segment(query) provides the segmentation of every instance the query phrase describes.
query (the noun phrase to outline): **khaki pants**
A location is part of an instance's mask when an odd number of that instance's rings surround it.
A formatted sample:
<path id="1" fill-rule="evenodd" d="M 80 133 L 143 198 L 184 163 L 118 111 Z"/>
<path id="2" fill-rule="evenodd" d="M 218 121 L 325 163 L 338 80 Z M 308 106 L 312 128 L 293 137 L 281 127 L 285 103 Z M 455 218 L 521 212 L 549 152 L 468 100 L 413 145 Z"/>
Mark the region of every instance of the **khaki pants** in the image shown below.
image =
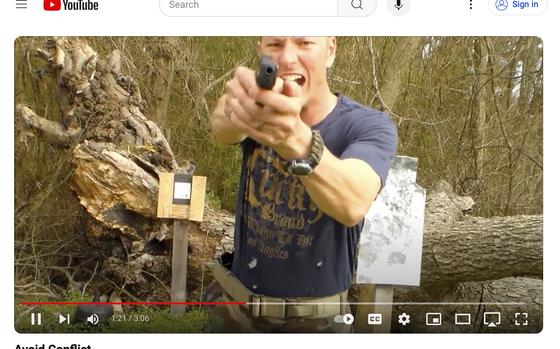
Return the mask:
<path id="1" fill-rule="evenodd" d="M 252 317 L 249 312 L 245 307 L 238 305 L 216 305 L 212 306 L 208 306 L 209 316 L 209 332 L 220 333 L 272 333 L 276 332 L 285 333 L 347 333 L 352 332 L 352 326 L 341 323 L 334 323 L 334 316 L 322 318 L 302 318 L 280 319 L 268 317 Z M 206 289 L 205 296 L 206 301 L 213 302 L 236 302 L 223 289 L 217 281 L 213 281 Z M 350 307 L 345 305 L 345 312 L 350 314 Z M 348 302 L 345 298 L 343 302 Z"/>

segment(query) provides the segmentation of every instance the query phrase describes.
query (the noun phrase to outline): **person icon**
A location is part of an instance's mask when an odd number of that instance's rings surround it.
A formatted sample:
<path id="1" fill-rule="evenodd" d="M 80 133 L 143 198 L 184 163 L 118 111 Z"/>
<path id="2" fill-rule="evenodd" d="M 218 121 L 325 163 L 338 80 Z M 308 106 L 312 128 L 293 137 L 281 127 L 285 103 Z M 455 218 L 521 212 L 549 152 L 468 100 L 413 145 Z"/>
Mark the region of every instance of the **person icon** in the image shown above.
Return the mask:
<path id="1" fill-rule="evenodd" d="M 504 11 L 508 8 L 508 4 L 507 0 L 497 0 L 495 4 L 496 8 L 500 11 Z"/>

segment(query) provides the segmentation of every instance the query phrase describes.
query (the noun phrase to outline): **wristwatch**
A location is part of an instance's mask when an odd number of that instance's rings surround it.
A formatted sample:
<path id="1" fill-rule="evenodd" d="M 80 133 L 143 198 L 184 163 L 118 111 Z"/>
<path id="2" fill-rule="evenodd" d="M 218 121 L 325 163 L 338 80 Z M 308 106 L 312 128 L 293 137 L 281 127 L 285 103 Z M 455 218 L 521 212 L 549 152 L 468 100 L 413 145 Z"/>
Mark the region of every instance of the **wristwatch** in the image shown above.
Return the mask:
<path id="1" fill-rule="evenodd" d="M 312 132 L 312 143 L 311 152 L 308 158 L 304 159 L 300 159 L 290 160 L 287 162 L 286 169 L 287 172 L 293 175 L 300 176 L 307 176 L 312 173 L 314 169 L 318 164 L 322 157 L 324 148 L 324 142 L 319 131 L 314 129 Z"/>

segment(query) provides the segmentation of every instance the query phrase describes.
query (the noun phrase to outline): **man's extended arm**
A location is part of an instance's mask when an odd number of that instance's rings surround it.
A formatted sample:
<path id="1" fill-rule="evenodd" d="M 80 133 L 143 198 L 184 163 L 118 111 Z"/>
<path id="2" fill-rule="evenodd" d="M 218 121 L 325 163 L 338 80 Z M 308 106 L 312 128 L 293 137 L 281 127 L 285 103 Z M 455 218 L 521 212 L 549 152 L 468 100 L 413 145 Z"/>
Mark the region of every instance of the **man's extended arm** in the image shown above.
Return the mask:
<path id="1" fill-rule="evenodd" d="M 211 133 L 215 140 L 221 143 L 228 144 L 235 144 L 241 142 L 248 136 L 237 129 L 230 119 L 226 116 L 225 111 L 226 100 L 227 96 L 223 95 L 218 101 L 217 105 L 212 114 L 211 121 Z"/>
<path id="2" fill-rule="evenodd" d="M 339 159 L 325 147 L 320 161 L 311 174 L 305 177 L 299 177 L 306 190 L 315 204 L 325 213 L 346 226 L 350 227 L 360 222 L 364 217 L 381 188 L 381 178 L 365 161 L 353 158 Z M 298 158 L 307 158 L 311 150 L 312 136 L 311 127 L 300 123 L 301 131 L 297 132 L 300 136 L 294 137 L 289 146 L 282 145 L 275 147 L 280 156 L 286 158 L 286 154 L 294 151 L 300 154 Z M 249 136 L 253 131 L 249 130 Z"/>
<path id="3" fill-rule="evenodd" d="M 339 159 L 325 147 L 320 162 L 309 176 L 299 178 L 313 201 L 323 212 L 346 226 L 350 227 L 360 222 L 364 217 L 381 188 L 381 178 L 365 161 L 353 158 Z M 273 147 L 278 154 L 285 159 L 294 157 L 293 154 L 298 154 L 295 158 L 308 158 L 311 151 L 312 135 L 311 128 L 303 123 L 299 123 L 298 129 L 286 144 L 279 144 Z M 260 141 L 258 132 L 249 128 L 245 130 L 250 137 Z"/>
<path id="4" fill-rule="evenodd" d="M 379 176 L 364 160 L 354 159 L 339 159 L 325 148 L 322 159 L 311 174 L 306 177 L 299 177 L 311 198 L 322 211 L 348 227 L 355 225 L 362 220 L 381 188 L 381 181 Z"/>

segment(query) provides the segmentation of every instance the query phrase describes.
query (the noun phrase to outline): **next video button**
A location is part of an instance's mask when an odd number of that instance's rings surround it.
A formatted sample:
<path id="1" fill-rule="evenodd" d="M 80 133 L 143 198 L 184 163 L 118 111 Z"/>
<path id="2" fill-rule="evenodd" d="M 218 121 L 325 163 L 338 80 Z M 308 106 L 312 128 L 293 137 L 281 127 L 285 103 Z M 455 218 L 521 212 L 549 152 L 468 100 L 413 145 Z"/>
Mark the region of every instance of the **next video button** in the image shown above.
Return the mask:
<path id="1" fill-rule="evenodd" d="M 489 5 L 491 12 L 497 15 L 514 16 L 522 16 L 527 15 L 531 16 L 536 15 L 542 15 L 546 11 L 548 4 L 548 0 L 489 0 Z"/>

